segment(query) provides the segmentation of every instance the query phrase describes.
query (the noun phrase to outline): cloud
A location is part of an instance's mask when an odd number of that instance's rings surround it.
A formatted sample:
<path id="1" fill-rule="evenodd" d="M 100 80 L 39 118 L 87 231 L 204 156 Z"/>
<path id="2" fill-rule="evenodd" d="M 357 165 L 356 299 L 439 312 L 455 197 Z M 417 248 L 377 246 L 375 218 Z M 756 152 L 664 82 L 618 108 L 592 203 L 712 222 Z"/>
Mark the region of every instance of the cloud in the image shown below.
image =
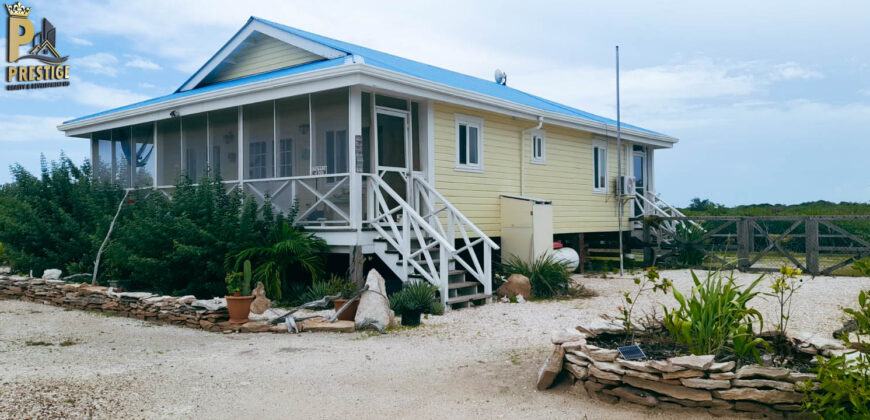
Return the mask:
<path id="1" fill-rule="evenodd" d="M 818 79 L 823 78 L 823 74 L 817 71 L 803 67 L 794 62 L 788 62 L 773 66 L 770 73 L 770 80 L 774 81 L 789 80 L 795 80 Z"/>
<path id="2" fill-rule="evenodd" d="M 147 70 L 160 70 L 163 68 L 156 63 L 152 61 L 136 56 L 130 60 L 125 63 L 125 66 Z"/>
<path id="3" fill-rule="evenodd" d="M 156 85 L 150 83 L 144 82 L 138 84 L 139 88 L 150 89 L 156 88 Z"/>
<path id="4" fill-rule="evenodd" d="M 82 38 L 74 37 L 69 37 L 69 40 L 73 43 L 78 45 L 87 46 L 93 46 L 92 42 Z"/>
<path id="5" fill-rule="evenodd" d="M 118 74 L 118 58 L 111 54 L 102 52 L 78 58 L 70 59 L 71 65 L 75 68 L 79 68 L 83 69 L 87 72 L 94 74 L 103 75 L 113 77 Z"/>
<path id="6" fill-rule="evenodd" d="M 32 142 L 53 138 L 62 138 L 63 134 L 58 132 L 56 126 L 62 122 L 71 118 L 65 117 L 44 116 L 28 115 L 7 115 L 0 119 L 0 143 L 9 143 Z M 18 147 L 16 146 L 5 146 L 8 147 Z"/>
<path id="7" fill-rule="evenodd" d="M 85 105 L 94 106 L 101 110 L 105 110 L 138 102 L 148 99 L 150 97 L 124 89 L 114 88 L 79 80 L 74 80 L 71 84 L 69 97 L 76 102 Z"/>

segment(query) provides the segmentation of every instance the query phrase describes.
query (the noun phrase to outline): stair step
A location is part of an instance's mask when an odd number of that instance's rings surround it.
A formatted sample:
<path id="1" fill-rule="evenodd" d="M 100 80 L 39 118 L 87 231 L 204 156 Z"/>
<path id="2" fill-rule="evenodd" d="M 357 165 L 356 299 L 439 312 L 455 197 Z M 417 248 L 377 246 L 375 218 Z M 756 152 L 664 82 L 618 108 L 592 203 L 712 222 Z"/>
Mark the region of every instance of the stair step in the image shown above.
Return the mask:
<path id="1" fill-rule="evenodd" d="M 480 300 L 488 298 L 492 296 L 484 293 L 476 293 L 478 294 L 463 295 L 449 298 L 446 303 L 450 305 L 467 302 L 475 300 Z"/>
<path id="2" fill-rule="evenodd" d="M 475 281 L 465 281 L 461 282 L 449 283 L 448 286 L 449 289 L 458 289 L 470 287 L 476 287 L 481 285 L 481 284 Z"/>
<path id="3" fill-rule="evenodd" d="M 448 280 L 452 280 L 449 278 L 462 275 L 464 279 L 464 274 L 466 274 L 466 271 L 462 270 L 449 270 L 448 273 Z M 420 278 L 424 278 L 424 276 L 420 274 L 416 273 L 412 273 L 408 275 L 410 276 L 408 277 Z M 460 283 L 458 282 L 451 282 L 450 284 L 456 283 Z M 474 284 L 478 284 L 480 283 L 476 283 Z"/>

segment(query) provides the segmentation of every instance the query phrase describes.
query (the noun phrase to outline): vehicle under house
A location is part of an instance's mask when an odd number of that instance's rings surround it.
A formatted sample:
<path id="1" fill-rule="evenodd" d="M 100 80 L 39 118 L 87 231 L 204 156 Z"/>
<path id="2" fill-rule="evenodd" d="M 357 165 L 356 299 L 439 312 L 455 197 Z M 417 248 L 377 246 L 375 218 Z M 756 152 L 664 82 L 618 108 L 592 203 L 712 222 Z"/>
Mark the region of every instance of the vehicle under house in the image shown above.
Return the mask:
<path id="1" fill-rule="evenodd" d="M 617 206 L 624 205 L 623 229 L 631 229 L 630 217 L 659 207 L 654 191 L 654 150 L 673 147 L 677 139 L 631 125 L 621 125 L 624 177 L 617 174 L 616 122 L 513 89 L 501 83 L 468 76 L 253 17 L 209 61 L 172 94 L 68 121 L 57 127 L 67 135 L 91 139 L 94 176 L 131 188 L 172 189 L 181 174 L 194 179 L 218 175 L 229 190 L 237 188 L 284 211 L 298 204 L 297 223 L 327 240 L 335 253 L 346 253 L 357 247 L 380 258 L 399 280 L 423 279 L 440 287 L 442 302 L 455 305 L 488 298 L 492 292 L 493 261 L 505 239 L 504 199 L 532 199 L 551 206 L 552 216 L 546 226 L 529 228 L 525 239 L 538 232 L 552 248 L 553 236 L 618 232 Z M 511 241 L 527 241 L 513 234 Z"/>

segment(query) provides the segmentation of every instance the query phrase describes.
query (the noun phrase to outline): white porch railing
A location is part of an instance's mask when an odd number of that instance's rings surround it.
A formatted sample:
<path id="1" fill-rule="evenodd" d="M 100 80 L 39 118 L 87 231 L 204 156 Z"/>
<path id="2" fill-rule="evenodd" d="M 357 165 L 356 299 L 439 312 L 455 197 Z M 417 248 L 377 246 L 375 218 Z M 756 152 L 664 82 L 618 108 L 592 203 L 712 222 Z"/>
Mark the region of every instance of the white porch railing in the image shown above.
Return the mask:
<path id="1" fill-rule="evenodd" d="M 641 206 L 644 210 L 642 216 L 677 217 L 687 217 L 682 212 L 665 201 L 657 194 L 653 192 L 648 192 L 645 194 L 635 194 L 636 199 L 640 201 Z M 657 228 L 653 228 L 653 234 L 661 241 L 669 241 L 677 232 L 678 227 L 688 228 L 685 221 L 669 220 L 662 220 Z M 694 221 L 689 220 L 691 227 L 705 231 L 701 225 Z M 671 235 L 662 235 L 659 231 L 660 229 L 671 233 Z"/>
<path id="2" fill-rule="evenodd" d="M 500 247 L 478 227 L 473 223 L 419 174 L 412 174 L 414 197 L 422 214 L 422 218 L 435 228 L 442 237 L 447 238 L 452 242 L 458 236 L 461 240 L 461 246 L 454 251 L 453 257 L 474 279 L 483 284 L 485 295 L 492 295 L 492 263 L 491 258 L 492 250 L 496 250 Z M 481 243 L 483 247 L 483 259 L 482 264 L 473 248 Z M 471 234 L 478 236 L 473 240 Z M 468 257 L 463 257 L 463 253 L 467 253 Z"/>
<path id="3" fill-rule="evenodd" d="M 407 282 L 411 269 L 439 288 L 442 292 L 442 301 L 446 300 L 448 281 L 448 264 L 449 256 L 454 254 L 456 250 L 450 242 L 436 231 L 426 220 L 379 176 L 366 175 L 369 198 L 373 202 L 374 210 L 373 216 L 368 222 L 401 256 L 402 272 L 406 275 L 402 280 Z M 411 247 L 412 240 L 416 240 L 418 245 L 416 249 Z"/>

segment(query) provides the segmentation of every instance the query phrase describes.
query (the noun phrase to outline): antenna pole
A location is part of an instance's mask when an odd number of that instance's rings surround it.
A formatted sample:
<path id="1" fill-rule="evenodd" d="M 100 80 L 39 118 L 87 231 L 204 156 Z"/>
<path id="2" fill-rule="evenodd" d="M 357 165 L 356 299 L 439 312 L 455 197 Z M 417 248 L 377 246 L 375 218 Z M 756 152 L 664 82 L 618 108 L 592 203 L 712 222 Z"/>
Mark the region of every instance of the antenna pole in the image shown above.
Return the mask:
<path id="1" fill-rule="evenodd" d="M 624 276 L 623 245 L 623 234 L 622 230 L 623 214 L 623 192 L 624 182 L 622 170 L 622 156 L 623 152 L 621 146 L 621 126 L 620 103 L 619 65 L 619 47 L 617 44 L 616 49 L 616 104 L 617 126 L 617 167 L 618 171 L 617 184 L 617 197 L 618 229 L 619 251 L 619 258 L 620 276 Z"/>

